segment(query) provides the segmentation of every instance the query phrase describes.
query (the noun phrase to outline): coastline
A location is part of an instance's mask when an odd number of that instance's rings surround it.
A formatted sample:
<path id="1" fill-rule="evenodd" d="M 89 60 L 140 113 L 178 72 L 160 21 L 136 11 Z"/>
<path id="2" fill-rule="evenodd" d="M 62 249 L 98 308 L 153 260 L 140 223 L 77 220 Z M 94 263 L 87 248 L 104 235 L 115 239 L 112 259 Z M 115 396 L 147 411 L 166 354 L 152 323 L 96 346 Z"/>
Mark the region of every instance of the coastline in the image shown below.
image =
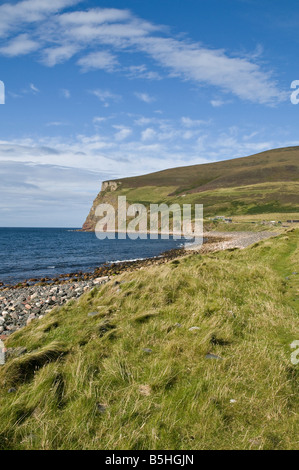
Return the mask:
<path id="1" fill-rule="evenodd" d="M 122 273 L 135 271 L 159 264 L 163 264 L 189 254 L 198 252 L 202 254 L 229 249 L 241 249 L 265 239 L 277 235 L 277 233 L 267 232 L 205 232 L 204 237 L 205 243 L 201 245 L 190 245 L 183 248 L 169 250 L 156 257 L 110 263 L 105 264 L 88 273 L 83 272 L 63 274 L 56 278 L 49 278 L 33 279 L 14 285 L 1 287 L 0 292 L 0 339 L 5 340 L 14 332 L 34 321 L 42 318 L 56 307 L 62 306 L 68 302 L 77 299 L 86 292 L 107 282 Z"/>
<path id="2" fill-rule="evenodd" d="M 86 292 L 109 281 L 118 275 L 125 272 L 130 272 L 145 268 L 155 264 L 162 264 L 187 254 L 186 250 L 182 249 L 173 249 L 157 257 L 143 259 L 132 261 L 127 261 L 108 264 L 103 265 L 89 273 L 70 273 L 54 279 L 49 278 L 45 278 L 34 280 L 30 285 L 30 280 L 13 286 L 5 286 L 0 289 L 0 339 L 5 340 L 13 333 L 34 321 L 42 318 L 56 307 L 60 307 L 64 305 L 69 301 L 77 299 Z"/>

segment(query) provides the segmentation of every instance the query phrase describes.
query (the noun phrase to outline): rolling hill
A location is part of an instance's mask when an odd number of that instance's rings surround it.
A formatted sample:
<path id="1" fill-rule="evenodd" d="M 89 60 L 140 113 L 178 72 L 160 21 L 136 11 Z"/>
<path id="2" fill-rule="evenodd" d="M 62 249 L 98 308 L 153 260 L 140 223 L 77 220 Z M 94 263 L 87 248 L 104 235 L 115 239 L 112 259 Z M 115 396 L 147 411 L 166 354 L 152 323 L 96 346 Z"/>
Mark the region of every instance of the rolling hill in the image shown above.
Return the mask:
<path id="1" fill-rule="evenodd" d="M 117 196 L 126 195 L 128 203 L 142 203 L 147 206 L 151 203 L 160 203 L 164 202 L 170 204 L 178 202 L 203 204 L 205 216 L 212 216 L 220 213 L 227 216 L 234 215 L 251 214 L 299 212 L 299 147 L 289 147 L 266 151 L 255 155 L 212 163 L 176 168 L 140 176 L 127 178 L 104 182 L 101 191 L 96 198 L 88 216 L 83 226 L 83 230 L 93 230 L 96 224 L 95 207 L 101 203 L 109 203 L 116 204 Z"/>

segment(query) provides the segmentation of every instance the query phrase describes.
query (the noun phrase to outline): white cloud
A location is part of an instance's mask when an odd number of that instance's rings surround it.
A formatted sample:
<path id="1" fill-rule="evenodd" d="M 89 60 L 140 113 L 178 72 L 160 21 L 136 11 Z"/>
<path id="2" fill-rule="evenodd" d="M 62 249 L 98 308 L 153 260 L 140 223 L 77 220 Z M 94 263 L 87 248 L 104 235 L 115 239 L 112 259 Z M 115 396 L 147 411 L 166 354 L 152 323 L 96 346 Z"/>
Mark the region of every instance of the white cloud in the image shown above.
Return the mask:
<path id="1" fill-rule="evenodd" d="M 132 129 L 129 128 L 125 126 L 115 125 L 114 128 L 118 130 L 118 132 L 114 135 L 116 141 L 122 141 L 128 138 L 132 133 Z"/>
<path id="2" fill-rule="evenodd" d="M 148 128 L 143 131 L 142 132 L 141 137 L 142 141 L 146 141 L 151 140 L 154 138 L 155 138 L 156 134 L 155 130 L 151 128 Z"/>
<path id="3" fill-rule="evenodd" d="M 42 62 L 46 65 L 50 67 L 52 67 L 69 59 L 75 55 L 78 51 L 79 47 L 74 45 L 68 44 L 70 45 L 65 45 L 57 47 L 49 48 L 44 49 Z"/>
<path id="4" fill-rule="evenodd" d="M 108 107 L 110 102 L 110 101 L 117 102 L 121 99 L 121 96 L 110 92 L 109 90 L 105 90 L 98 89 L 90 91 L 90 93 L 97 97 L 104 105 L 106 107 Z"/>
<path id="5" fill-rule="evenodd" d="M 155 98 L 146 93 L 142 92 L 136 92 L 135 95 L 139 100 L 144 102 L 148 104 L 151 103 L 155 101 Z"/>
<path id="6" fill-rule="evenodd" d="M 21 34 L 10 41 L 7 45 L 0 48 L 0 54 L 10 57 L 20 56 L 21 55 L 25 55 L 37 50 L 39 48 L 39 44 L 35 41 L 31 40 L 27 34 Z"/>
<path id="7" fill-rule="evenodd" d="M 198 135 L 198 128 L 187 128 L 183 126 L 181 120 L 165 122 L 152 122 L 150 127 L 142 129 L 132 119 L 132 127 L 120 125 L 105 126 L 105 133 L 96 132 L 91 135 L 78 135 L 74 137 L 44 137 L 37 140 L 30 138 L 0 142 L 0 174 L 1 178 L 0 193 L 0 213 L 2 224 L 16 223 L 15 212 L 27 214 L 20 225 L 25 225 L 31 221 L 31 225 L 38 225 L 42 224 L 57 225 L 58 218 L 55 209 L 61 214 L 62 223 L 72 225 L 69 221 L 72 216 L 73 226 L 79 226 L 86 216 L 93 200 L 99 189 L 102 180 L 148 173 L 174 167 L 204 163 L 253 154 L 271 148 L 298 145 L 299 142 L 281 141 L 267 129 L 258 129 L 259 133 L 257 139 L 257 130 L 251 127 L 245 129 L 234 127 L 221 129 L 210 126 L 206 128 L 205 134 Z M 5 208 L 11 210 L 11 220 L 4 212 Z M 192 133 L 189 139 L 185 139 L 185 133 Z M 62 219 L 66 212 L 68 219 Z M 53 217 L 50 222 L 48 217 Z"/>
<path id="8" fill-rule="evenodd" d="M 69 90 L 67 89 L 62 89 L 61 92 L 63 97 L 67 99 L 69 99 L 71 96 L 71 94 Z"/>
<path id="9" fill-rule="evenodd" d="M 128 71 L 127 76 L 130 78 L 138 79 L 159 80 L 163 79 L 162 78 L 161 76 L 158 72 L 154 71 L 149 71 L 145 65 L 141 65 L 131 66 L 127 69 Z"/>
<path id="10" fill-rule="evenodd" d="M 106 121 L 107 118 L 103 117 L 95 117 L 94 116 L 93 121 L 94 124 L 98 124 L 102 122 Z"/>
<path id="11" fill-rule="evenodd" d="M 185 131 L 182 136 L 185 140 L 189 140 L 190 139 L 195 135 L 193 131 L 189 130 L 187 131 Z"/>
<path id="12" fill-rule="evenodd" d="M 13 57 L 41 49 L 41 59 L 48 67 L 68 60 L 75 54 L 84 51 L 85 55 L 78 60 L 78 64 L 83 70 L 102 69 L 112 72 L 115 67 L 129 77 L 153 79 L 161 79 L 160 73 L 155 70 L 148 70 L 144 64 L 121 68 L 119 57 L 115 57 L 117 52 L 137 53 L 140 61 L 140 52 L 151 58 L 168 76 L 191 81 L 201 86 L 205 85 L 236 96 L 240 99 L 262 104 L 274 104 L 286 98 L 286 94 L 280 90 L 270 71 L 265 70 L 257 61 L 256 53 L 238 57 L 225 50 L 208 48 L 189 40 L 172 38 L 167 29 L 136 17 L 128 9 L 96 8 L 84 11 L 61 12 L 65 8 L 80 2 L 77 0 L 25 0 L 12 5 L 7 3 L 0 6 L 0 36 L 10 36 L 9 42 L 0 48 L 0 53 Z M 219 106 L 221 100 L 212 100 L 212 106 Z M 107 50 L 102 51 L 95 50 L 106 45 Z M 29 33 L 24 32 L 27 23 Z"/>
<path id="13" fill-rule="evenodd" d="M 64 25 L 78 25 L 112 23 L 112 22 L 125 21 L 131 18 L 131 13 L 127 10 L 122 10 L 111 8 L 97 8 L 86 11 L 77 11 L 69 13 L 62 14 L 59 18 L 59 22 Z"/>
<path id="14" fill-rule="evenodd" d="M 199 127 L 203 125 L 203 124 L 207 124 L 209 122 L 202 120 L 195 120 L 188 117 L 182 117 L 181 121 L 184 127 L 190 128 L 195 127 Z"/>
<path id="15" fill-rule="evenodd" d="M 15 99 L 23 98 L 25 95 L 32 94 L 36 95 L 36 94 L 40 93 L 40 90 L 32 83 L 27 86 L 29 87 L 23 88 L 24 89 L 18 91 L 18 93 L 17 93 L 10 91 L 8 92 L 11 97 Z"/>
<path id="16" fill-rule="evenodd" d="M 156 119 L 150 118 L 149 118 L 142 116 L 134 121 L 135 124 L 139 126 L 145 126 L 151 123 L 157 122 Z"/>
<path id="17" fill-rule="evenodd" d="M 15 226 L 53 226 L 80 227 L 84 220 L 102 180 L 107 178 L 109 174 L 81 169 L 77 169 L 49 164 L 42 164 L 18 161 L 6 161 L 1 159 L 0 164 L 1 179 L 0 192 L 0 216 L 2 225 Z"/>
<path id="18" fill-rule="evenodd" d="M 48 127 L 56 127 L 66 126 L 70 125 L 66 122 L 60 121 L 52 121 L 54 122 L 50 122 L 45 125 Z"/>
<path id="19" fill-rule="evenodd" d="M 200 45 L 174 39 L 170 38 L 151 37 L 142 39 L 139 45 L 141 49 L 151 56 L 162 65 L 170 69 L 172 76 L 180 77 L 186 80 L 191 80 L 200 84 L 206 84 L 211 85 L 233 94 L 242 99 L 265 104 L 270 104 L 281 100 L 285 98 L 284 94 L 279 91 L 275 82 L 271 79 L 271 75 L 267 72 L 263 72 L 257 64 L 247 59 L 235 57 L 230 57 L 224 50 L 209 49 L 205 48 Z"/>
<path id="20" fill-rule="evenodd" d="M 113 46 L 122 49 L 131 45 L 142 38 L 146 37 L 150 33 L 155 31 L 158 28 L 147 22 L 136 19 L 132 17 L 128 23 L 96 24 L 83 24 L 75 25 L 67 29 L 66 36 L 73 41 L 80 41 L 80 43 L 90 44 L 90 43 L 98 41 L 99 44 L 104 44 Z"/>
<path id="21" fill-rule="evenodd" d="M 91 53 L 86 56 L 81 58 L 77 63 L 81 66 L 82 70 L 86 72 L 87 71 L 95 69 L 102 69 L 111 72 L 115 69 L 115 67 L 118 63 L 117 58 L 109 52 L 105 51 L 101 51 L 97 52 Z"/>
<path id="22" fill-rule="evenodd" d="M 15 30 L 23 24 L 30 23 L 36 23 L 42 21 L 49 15 L 57 12 L 69 6 L 74 5 L 80 2 L 80 0 L 25 0 L 14 3 L 5 3 L 0 6 L 0 37 L 8 34 L 8 32 Z"/>
<path id="23" fill-rule="evenodd" d="M 30 85 L 30 89 L 34 94 L 35 92 L 35 94 L 40 92 L 40 91 L 32 82 Z"/>
<path id="24" fill-rule="evenodd" d="M 216 100 L 211 100 L 210 102 L 212 106 L 217 108 L 218 107 L 224 106 L 224 105 L 229 103 L 229 101 L 227 101 L 220 99 L 214 99 Z"/>

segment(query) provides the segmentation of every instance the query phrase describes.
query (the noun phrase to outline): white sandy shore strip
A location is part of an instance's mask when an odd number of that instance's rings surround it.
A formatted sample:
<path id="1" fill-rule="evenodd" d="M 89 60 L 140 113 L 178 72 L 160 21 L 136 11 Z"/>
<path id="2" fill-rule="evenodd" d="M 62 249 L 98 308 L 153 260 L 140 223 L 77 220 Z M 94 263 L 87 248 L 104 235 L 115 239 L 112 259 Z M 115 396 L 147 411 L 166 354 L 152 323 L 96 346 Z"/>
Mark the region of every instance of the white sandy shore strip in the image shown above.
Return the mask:
<path id="1" fill-rule="evenodd" d="M 223 250 L 236 248 L 243 249 L 249 246 L 258 242 L 278 235 L 280 233 L 274 232 L 270 232 L 266 231 L 260 232 L 218 232 L 205 232 L 203 236 L 206 238 L 214 238 L 216 239 L 215 243 L 208 243 L 201 246 L 195 244 L 187 246 L 186 247 L 187 250 L 196 251 L 202 251 L 206 252 L 219 251 Z"/>

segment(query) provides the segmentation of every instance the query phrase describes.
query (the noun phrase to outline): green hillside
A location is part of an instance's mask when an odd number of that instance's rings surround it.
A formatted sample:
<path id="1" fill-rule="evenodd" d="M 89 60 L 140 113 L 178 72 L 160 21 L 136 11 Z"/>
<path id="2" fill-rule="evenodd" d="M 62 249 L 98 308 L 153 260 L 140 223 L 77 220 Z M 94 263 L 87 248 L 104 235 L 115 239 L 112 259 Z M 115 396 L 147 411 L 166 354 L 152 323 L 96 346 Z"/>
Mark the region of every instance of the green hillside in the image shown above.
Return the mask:
<path id="1" fill-rule="evenodd" d="M 195 253 L 162 265 L 124 274 L 87 293 L 77 301 L 73 300 L 11 336 L 6 345 L 17 352 L 26 349 L 28 353 L 11 359 L 0 370 L 0 449 L 291 449 L 298 449 L 298 367 L 291 362 L 291 343 L 299 338 L 298 323 L 298 247 L 299 231 L 293 230 L 245 249 L 200 255 Z"/>
<path id="2" fill-rule="evenodd" d="M 227 216 L 238 215 L 272 213 L 289 213 L 299 212 L 299 146 L 281 149 L 271 150 L 251 156 L 213 163 L 171 169 L 137 177 L 128 178 L 117 180 L 104 186 L 104 190 L 99 193 L 88 216 L 83 228 L 90 231 L 94 228 L 96 221 L 94 210 L 97 205 L 102 202 L 109 202 L 116 205 L 117 196 L 125 194 L 129 203 L 137 202 L 146 204 L 165 202 L 169 204 L 176 202 L 198 204 L 203 203 L 205 216 L 212 216 L 220 213 Z"/>

